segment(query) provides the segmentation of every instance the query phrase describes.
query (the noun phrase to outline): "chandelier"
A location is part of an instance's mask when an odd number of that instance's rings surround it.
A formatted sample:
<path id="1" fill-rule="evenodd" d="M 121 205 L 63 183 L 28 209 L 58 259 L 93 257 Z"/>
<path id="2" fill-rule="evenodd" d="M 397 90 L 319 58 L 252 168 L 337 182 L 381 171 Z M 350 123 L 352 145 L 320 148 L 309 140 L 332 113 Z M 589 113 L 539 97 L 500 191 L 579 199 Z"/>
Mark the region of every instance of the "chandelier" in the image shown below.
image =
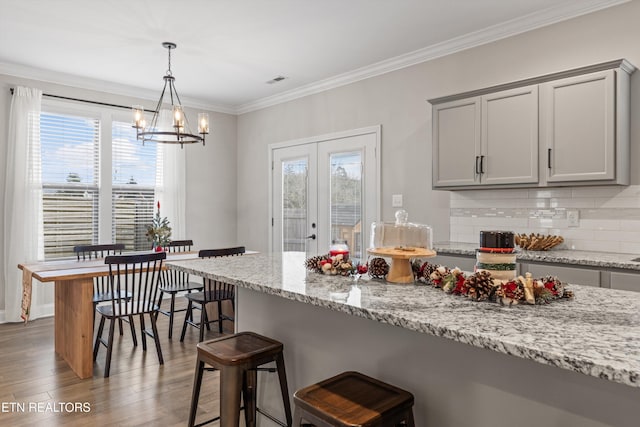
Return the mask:
<path id="1" fill-rule="evenodd" d="M 205 145 L 205 135 L 209 133 L 209 118 L 207 113 L 198 113 L 198 135 L 192 132 L 174 84 L 175 80 L 171 70 L 171 50 L 177 47 L 175 43 L 165 42 L 161 45 L 168 50 L 168 68 L 164 77 L 164 86 L 151 121 L 147 127 L 144 112 L 144 108 L 139 105 L 133 105 L 133 127 L 136 128 L 137 137 L 143 144 L 148 141 L 160 143 L 179 144 L 182 148 L 184 144 L 197 143 L 201 142 Z M 169 97 L 167 105 L 163 103 L 165 94 Z"/>

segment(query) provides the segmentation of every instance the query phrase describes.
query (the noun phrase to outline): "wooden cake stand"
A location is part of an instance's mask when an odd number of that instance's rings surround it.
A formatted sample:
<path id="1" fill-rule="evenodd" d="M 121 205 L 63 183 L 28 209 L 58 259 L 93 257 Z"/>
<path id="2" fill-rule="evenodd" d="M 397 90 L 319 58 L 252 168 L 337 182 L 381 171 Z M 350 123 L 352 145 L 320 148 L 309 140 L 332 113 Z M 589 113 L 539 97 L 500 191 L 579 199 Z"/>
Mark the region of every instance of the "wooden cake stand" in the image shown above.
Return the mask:
<path id="1" fill-rule="evenodd" d="M 388 282 L 397 283 L 414 283 L 414 278 L 411 266 L 410 259 L 415 258 L 427 258 L 436 256 L 436 252 L 425 248 L 409 247 L 386 247 L 384 248 L 379 248 L 367 249 L 370 254 L 383 257 L 389 257 L 392 259 L 389 272 L 386 279 Z"/>

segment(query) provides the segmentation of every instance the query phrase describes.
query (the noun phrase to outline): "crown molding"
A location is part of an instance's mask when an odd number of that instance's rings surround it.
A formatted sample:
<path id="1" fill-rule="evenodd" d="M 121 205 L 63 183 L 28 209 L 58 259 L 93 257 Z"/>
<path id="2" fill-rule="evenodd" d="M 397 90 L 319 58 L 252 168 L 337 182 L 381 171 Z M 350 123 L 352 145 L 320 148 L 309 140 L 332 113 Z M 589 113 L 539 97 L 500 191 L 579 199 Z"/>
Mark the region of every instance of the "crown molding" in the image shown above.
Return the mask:
<path id="1" fill-rule="evenodd" d="M 532 14 L 496 25 L 437 44 L 367 66 L 275 95 L 237 106 L 236 114 L 242 114 L 290 101 L 300 98 L 411 66 L 468 49 L 550 25 L 594 12 L 627 2 L 631 0 L 588 0 L 577 4 L 554 6 Z"/>
<path id="2" fill-rule="evenodd" d="M 152 101 L 157 104 L 159 92 L 147 89 L 89 78 L 75 75 L 37 68 L 27 66 L 19 64 L 0 62 L 0 74 L 23 78 L 88 90 L 90 90 L 123 96 L 143 99 Z M 232 106 L 220 105 L 208 103 L 197 99 L 185 97 L 180 99 L 184 106 L 196 109 L 201 109 L 209 111 L 230 114 L 236 114 L 236 109 Z"/>

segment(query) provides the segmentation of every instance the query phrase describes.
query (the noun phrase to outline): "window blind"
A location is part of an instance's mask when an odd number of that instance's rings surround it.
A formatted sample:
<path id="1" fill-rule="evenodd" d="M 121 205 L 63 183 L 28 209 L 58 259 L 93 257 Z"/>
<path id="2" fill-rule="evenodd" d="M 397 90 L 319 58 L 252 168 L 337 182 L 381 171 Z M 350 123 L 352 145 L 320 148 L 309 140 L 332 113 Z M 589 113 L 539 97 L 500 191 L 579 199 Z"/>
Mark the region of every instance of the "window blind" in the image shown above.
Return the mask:
<path id="1" fill-rule="evenodd" d="M 79 244 L 90 244 L 96 241 L 98 230 L 98 193 L 100 122 L 98 119 L 42 112 L 40 118 L 41 164 L 33 166 L 37 173 L 38 165 L 42 176 L 43 195 L 44 249 L 46 259 L 73 256 L 73 246 Z"/>
<path id="2" fill-rule="evenodd" d="M 148 143 L 143 145 L 136 138 L 135 130 L 130 123 L 113 121 L 112 126 L 112 207 L 113 241 L 125 244 L 125 250 L 150 250 L 151 244 L 146 237 L 146 227 L 152 223 L 155 205 L 155 187 L 160 184 L 162 177 L 156 172 L 162 169 L 162 160 L 161 151 L 156 143 Z"/>

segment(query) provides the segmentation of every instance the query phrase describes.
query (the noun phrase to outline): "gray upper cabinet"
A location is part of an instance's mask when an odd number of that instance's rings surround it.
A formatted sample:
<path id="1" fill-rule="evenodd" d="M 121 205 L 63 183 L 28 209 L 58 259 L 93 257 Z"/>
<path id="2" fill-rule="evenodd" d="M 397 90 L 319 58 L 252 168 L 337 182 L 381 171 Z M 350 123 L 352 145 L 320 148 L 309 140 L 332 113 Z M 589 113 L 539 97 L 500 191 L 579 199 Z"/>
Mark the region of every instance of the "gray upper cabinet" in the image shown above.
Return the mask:
<path id="1" fill-rule="evenodd" d="M 435 105 L 433 109 L 434 155 L 433 182 L 435 187 L 477 186 L 495 184 L 538 183 L 538 88 L 534 85 Z M 515 163 L 512 159 L 519 159 Z"/>
<path id="2" fill-rule="evenodd" d="M 511 184 L 538 183 L 538 89 L 537 85 L 532 85 L 482 96 L 482 127 L 480 168 L 480 181 L 484 184 Z"/>
<path id="3" fill-rule="evenodd" d="M 434 152 L 433 161 L 433 178 L 434 186 L 442 187 L 471 186 L 479 184 L 480 136 L 480 97 L 458 100 L 434 106 L 433 113 Z"/>
<path id="4" fill-rule="evenodd" d="M 431 100 L 432 107 L 433 187 L 440 189 L 458 189 L 492 187 L 525 187 L 610 184 L 629 185 L 629 114 L 630 96 L 629 76 L 636 69 L 623 59 Z"/>
<path id="5" fill-rule="evenodd" d="M 628 161 L 621 161 L 629 158 L 628 130 L 628 124 L 618 129 L 616 125 L 616 114 L 621 118 L 628 117 L 628 74 L 623 73 L 616 78 L 619 72 L 614 69 L 548 82 L 541 85 L 541 148 L 546 164 L 546 183 L 569 183 L 577 181 L 603 181 L 608 183 L 625 185 L 629 183 Z M 616 86 L 627 89 L 616 95 Z"/>

